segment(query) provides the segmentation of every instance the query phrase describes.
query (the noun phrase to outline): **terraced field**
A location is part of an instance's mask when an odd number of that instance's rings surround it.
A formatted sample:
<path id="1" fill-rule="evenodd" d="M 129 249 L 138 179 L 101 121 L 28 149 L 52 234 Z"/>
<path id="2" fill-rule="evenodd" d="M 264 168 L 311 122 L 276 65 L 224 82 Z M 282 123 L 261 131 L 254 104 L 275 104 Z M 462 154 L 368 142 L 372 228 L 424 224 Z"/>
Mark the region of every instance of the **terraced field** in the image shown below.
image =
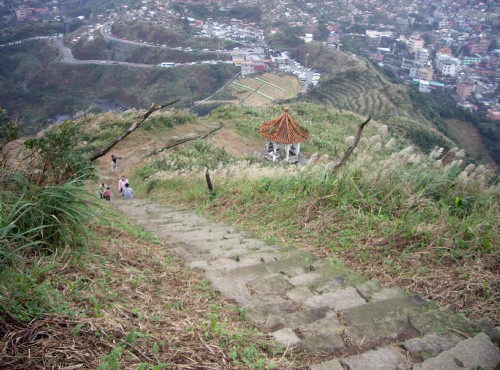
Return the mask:
<path id="1" fill-rule="evenodd" d="M 319 100 L 324 103 L 330 103 L 338 108 L 355 112 L 364 116 L 370 116 L 378 120 L 388 120 L 390 117 L 402 115 L 398 107 L 397 98 L 401 99 L 401 91 L 379 76 L 377 71 L 371 66 L 357 68 L 335 76 L 331 79 L 320 85 L 311 92 L 305 100 Z"/>
<path id="2" fill-rule="evenodd" d="M 274 101 L 295 97 L 300 90 L 300 84 L 295 76 L 285 75 L 262 74 L 264 75 L 248 76 L 242 79 L 237 79 L 227 86 L 225 90 L 220 93 L 215 95 L 211 100 L 219 100 L 218 95 L 230 96 L 237 100 L 239 104 L 258 106 L 266 105 Z"/>

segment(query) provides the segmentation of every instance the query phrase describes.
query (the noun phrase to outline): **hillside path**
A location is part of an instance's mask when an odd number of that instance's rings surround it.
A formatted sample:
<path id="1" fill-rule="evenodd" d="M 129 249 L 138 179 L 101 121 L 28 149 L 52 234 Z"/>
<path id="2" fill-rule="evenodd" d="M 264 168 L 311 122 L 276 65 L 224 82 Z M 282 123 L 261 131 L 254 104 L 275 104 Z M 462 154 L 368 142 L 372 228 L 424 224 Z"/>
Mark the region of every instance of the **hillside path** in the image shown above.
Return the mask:
<path id="1" fill-rule="evenodd" d="M 189 211 L 159 204 L 148 200 L 135 199 L 129 201 L 117 200 L 113 202 L 117 209 L 145 229 L 153 233 L 192 268 L 201 269 L 218 290 L 241 306 L 251 320 L 285 347 L 317 354 L 321 362 L 312 366 L 312 370 L 340 369 L 363 370 L 420 369 L 437 370 L 481 368 L 487 370 L 497 368 L 500 361 L 499 348 L 499 330 L 488 323 L 471 322 L 450 310 L 440 308 L 416 295 L 407 293 L 396 287 L 386 289 L 376 281 L 366 280 L 329 258 L 321 259 L 311 254 L 289 247 L 267 243 L 248 232 L 223 223 L 210 221 Z"/>

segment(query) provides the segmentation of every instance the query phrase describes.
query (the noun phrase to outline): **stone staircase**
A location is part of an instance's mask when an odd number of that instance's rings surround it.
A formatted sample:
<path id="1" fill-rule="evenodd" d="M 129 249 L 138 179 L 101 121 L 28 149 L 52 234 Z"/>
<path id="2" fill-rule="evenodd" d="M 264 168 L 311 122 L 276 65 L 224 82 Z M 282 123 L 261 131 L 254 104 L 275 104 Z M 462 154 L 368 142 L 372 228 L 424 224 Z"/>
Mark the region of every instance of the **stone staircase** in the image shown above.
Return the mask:
<path id="1" fill-rule="evenodd" d="M 366 370 L 416 369 L 427 370 L 498 369 L 500 361 L 499 347 L 500 330 L 488 322 L 472 322 L 452 311 L 440 308 L 416 295 L 407 293 L 398 288 L 385 288 L 378 283 L 348 271 L 339 263 L 329 258 L 320 259 L 308 253 L 291 248 L 267 243 L 246 232 L 225 224 L 212 222 L 190 212 L 160 205 L 149 200 L 135 200 L 113 202 L 125 215 L 169 245 L 174 253 L 183 258 L 189 266 L 203 270 L 216 288 L 228 297 L 233 299 L 245 309 L 247 316 L 284 346 L 319 354 L 327 360 L 312 366 L 312 370 L 333 370 L 337 369 Z"/>

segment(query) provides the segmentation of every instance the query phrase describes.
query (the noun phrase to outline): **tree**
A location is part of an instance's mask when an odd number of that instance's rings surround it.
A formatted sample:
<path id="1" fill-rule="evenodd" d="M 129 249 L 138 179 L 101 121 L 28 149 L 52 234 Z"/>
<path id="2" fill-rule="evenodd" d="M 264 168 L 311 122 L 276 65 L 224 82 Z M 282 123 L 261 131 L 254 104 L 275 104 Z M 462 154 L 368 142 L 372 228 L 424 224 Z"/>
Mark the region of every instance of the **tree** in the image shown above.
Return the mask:
<path id="1" fill-rule="evenodd" d="M 89 160 L 83 151 L 78 149 L 78 145 L 81 140 L 81 128 L 73 121 L 64 121 L 64 122 L 47 131 L 41 136 L 30 139 L 25 142 L 25 147 L 31 150 L 31 157 L 27 165 L 33 167 L 28 171 L 32 177 L 31 181 L 41 186 L 50 185 L 58 185 L 66 183 L 68 180 L 78 174 L 82 175 L 85 171 L 86 175 L 91 173 L 91 165 Z"/>
<path id="2" fill-rule="evenodd" d="M 18 122 L 10 120 L 6 110 L 0 107 L 0 149 L 6 144 L 11 141 L 15 140 L 19 138 L 19 132 L 20 126 Z"/>
<path id="3" fill-rule="evenodd" d="M 327 41 L 330 34 L 330 32 L 325 24 L 319 24 L 315 32 L 314 33 L 314 39 L 317 41 Z"/>

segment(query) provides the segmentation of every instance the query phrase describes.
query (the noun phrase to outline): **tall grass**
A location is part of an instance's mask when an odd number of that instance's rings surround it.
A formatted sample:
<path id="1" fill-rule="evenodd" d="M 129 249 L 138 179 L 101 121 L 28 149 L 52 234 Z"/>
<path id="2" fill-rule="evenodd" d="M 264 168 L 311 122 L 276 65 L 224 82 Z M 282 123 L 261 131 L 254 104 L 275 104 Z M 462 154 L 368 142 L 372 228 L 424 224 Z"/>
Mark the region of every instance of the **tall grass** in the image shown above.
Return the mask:
<path id="1" fill-rule="evenodd" d="M 56 265 L 48 262 L 56 257 L 61 250 L 82 248 L 88 242 L 89 232 L 86 225 L 93 214 L 89 205 L 89 200 L 83 186 L 84 176 L 73 178 L 61 185 L 41 187 L 29 181 L 22 173 L 2 171 L 2 190 L 0 197 L 0 317 L 6 319 L 29 320 L 48 311 L 53 311 L 64 307 L 62 296 L 52 287 L 48 277 L 49 273 Z"/>

